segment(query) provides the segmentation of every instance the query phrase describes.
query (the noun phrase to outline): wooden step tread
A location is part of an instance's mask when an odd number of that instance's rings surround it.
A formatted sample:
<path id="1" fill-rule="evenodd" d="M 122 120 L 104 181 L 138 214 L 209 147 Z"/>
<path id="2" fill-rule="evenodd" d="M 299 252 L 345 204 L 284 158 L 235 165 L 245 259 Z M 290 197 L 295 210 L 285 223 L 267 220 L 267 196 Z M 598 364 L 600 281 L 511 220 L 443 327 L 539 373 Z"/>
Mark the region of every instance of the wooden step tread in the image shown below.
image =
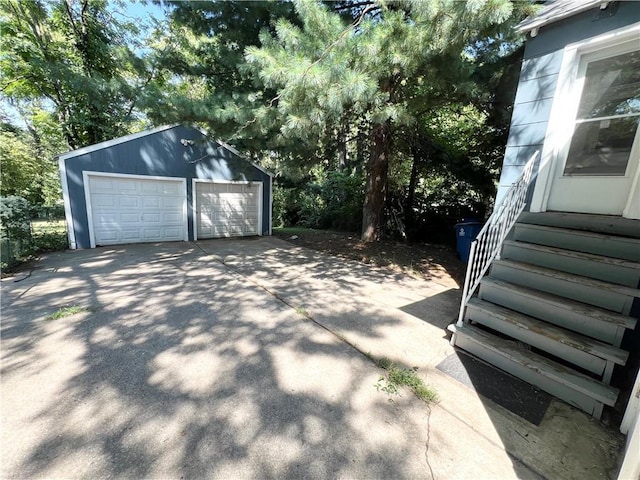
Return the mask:
<path id="1" fill-rule="evenodd" d="M 583 237 L 587 237 L 599 241 L 605 241 L 611 239 L 615 239 L 632 245 L 636 245 L 640 250 L 640 238 L 629 237 L 616 235 L 569 228 L 565 228 L 557 226 L 539 225 L 534 223 L 518 222 L 515 226 L 524 226 L 524 227 L 552 233 L 557 232 L 564 232 Z"/>
<path id="2" fill-rule="evenodd" d="M 582 276 L 564 272 L 523 262 L 511 260 L 494 260 L 493 264 L 532 272 L 540 275 L 583 285 L 598 289 L 614 292 L 623 295 L 640 298 L 640 289 L 619 285 L 604 281 Z"/>
<path id="3" fill-rule="evenodd" d="M 539 245 L 532 243 L 514 240 L 505 240 L 502 244 L 511 246 L 524 248 L 537 251 L 594 262 L 622 267 L 640 271 L 640 263 L 628 260 L 621 259 L 600 255 L 576 251 L 555 247 Z"/>
<path id="4" fill-rule="evenodd" d="M 640 221 L 619 216 L 566 212 L 523 212 L 517 222 L 521 223 L 550 226 L 593 232 L 603 233 L 619 237 L 640 238 Z"/>
<path id="5" fill-rule="evenodd" d="M 480 283 L 482 284 L 493 285 L 501 288 L 510 290 L 520 295 L 526 296 L 542 303 L 548 303 L 560 308 L 573 311 L 593 319 L 618 325 L 628 329 L 634 329 L 637 321 L 637 319 L 604 309 L 589 305 L 545 292 L 528 287 L 515 284 L 489 276 L 483 278 Z"/>
<path id="6" fill-rule="evenodd" d="M 496 318 L 522 329 L 528 330 L 536 334 L 541 335 L 567 346 L 615 363 L 619 365 L 625 365 L 628 358 L 628 352 L 621 349 L 560 327 L 501 306 L 473 297 L 468 303 L 468 308 L 477 308 Z M 469 316 L 473 321 L 473 314 Z"/>
<path id="7" fill-rule="evenodd" d="M 456 335 L 461 334 L 466 336 L 503 357 L 552 380 L 565 385 L 606 405 L 613 406 L 619 394 L 619 390 L 553 361 L 527 350 L 521 350 L 511 342 L 490 334 L 468 324 L 464 324 L 462 327 L 456 326 Z"/>

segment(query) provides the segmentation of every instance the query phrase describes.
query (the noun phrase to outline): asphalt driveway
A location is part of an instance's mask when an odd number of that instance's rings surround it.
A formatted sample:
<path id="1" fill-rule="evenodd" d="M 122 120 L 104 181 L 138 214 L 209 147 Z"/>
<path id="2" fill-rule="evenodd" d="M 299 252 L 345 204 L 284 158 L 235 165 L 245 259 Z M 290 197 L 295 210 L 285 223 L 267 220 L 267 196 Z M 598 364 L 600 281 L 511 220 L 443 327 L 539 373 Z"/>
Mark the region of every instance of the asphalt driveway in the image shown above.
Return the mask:
<path id="1" fill-rule="evenodd" d="M 443 330 L 456 314 L 460 290 L 442 274 L 435 283 L 301 249 L 273 238 L 262 238 L 116 247 L 54 253 L 42 259 L 30 274 L 2 280 L 0 478 L 443 478 L 538 478 L 532 471 L 503 448 L 508 443 L 519 447 L 523 422 L 484 405 L 455 381 L 425 372 L 452 352 Z M 393 397 L 375 387 L 383 373 L 358 349 L 375 356 L 388 356 L 399 364 L 420 366 L 419 372 L 444 398 L 441 405 L 430 408 L 407 391 Z M 69 305 L 86 309 L 79 313 L 54 320 L 48 316 Z M 531 437 L 522 446 L 523 453 L 536 452 Z"/>

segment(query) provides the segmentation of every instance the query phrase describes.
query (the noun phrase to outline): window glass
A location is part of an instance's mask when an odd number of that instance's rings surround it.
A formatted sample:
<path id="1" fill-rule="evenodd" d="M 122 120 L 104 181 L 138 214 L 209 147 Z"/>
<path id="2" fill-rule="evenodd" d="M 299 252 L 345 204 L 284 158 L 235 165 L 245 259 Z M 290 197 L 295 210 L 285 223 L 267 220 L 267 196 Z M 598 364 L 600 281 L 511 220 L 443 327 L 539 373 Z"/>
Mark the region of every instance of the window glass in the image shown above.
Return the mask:
<path id="1" fill-rule="evenodd" d="M 583 90 L 579 104 L 575 127 L 568 154 L 564 175 L 600 175 L 621 176 L 625 175 L 631 151 L 640 120 L 640 50 L 591 62 L 587 65 Z"/>
<path id="2" fill-rule="evenodd" d="M 587 67 L 583 92 L 577 116 L 578 119 L 584 119 L 625 114 L 640 113 L 640 51 L 636 51 L 592 62 Z"/>
<path id="3" fill-rule="evenodd" d="M 639 116 L 625 118 L 591 121 L 577 124 L 572 140 L 564 173 L 566 175 L 612 175 L 621 176 L 625 175 L 631 149 L 640 118 Z"/>

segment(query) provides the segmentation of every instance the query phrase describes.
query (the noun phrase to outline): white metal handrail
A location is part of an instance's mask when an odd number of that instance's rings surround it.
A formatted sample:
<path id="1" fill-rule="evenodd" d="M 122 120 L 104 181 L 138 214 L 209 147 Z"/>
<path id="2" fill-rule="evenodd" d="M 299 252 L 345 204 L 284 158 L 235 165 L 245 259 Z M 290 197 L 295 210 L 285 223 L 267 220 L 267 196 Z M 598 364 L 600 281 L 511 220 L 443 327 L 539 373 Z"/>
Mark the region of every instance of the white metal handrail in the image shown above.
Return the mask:
<path id="1" fill-rule="evenodd" d="M 527 194 L 533 175 L 533 168 L 540 151 L 536 151 L 526 164 L 517 180 L 513 183 L 505 196 L 499 203 L 471 245 L 457 325 L 462 327 L 466 306 L 492 262 L 497 256 L 500 251 L 503 241 L 515 223 L 525 207 Z"/>

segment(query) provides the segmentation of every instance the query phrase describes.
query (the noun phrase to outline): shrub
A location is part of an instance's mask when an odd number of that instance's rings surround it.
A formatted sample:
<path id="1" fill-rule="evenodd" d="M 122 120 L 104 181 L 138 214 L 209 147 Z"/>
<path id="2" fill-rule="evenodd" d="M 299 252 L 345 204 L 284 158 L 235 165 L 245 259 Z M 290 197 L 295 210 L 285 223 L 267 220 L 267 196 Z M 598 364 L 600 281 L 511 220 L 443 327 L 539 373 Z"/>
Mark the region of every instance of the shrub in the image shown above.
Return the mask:
<path id="1" fill-rule="evenodd" d="M 327 172 L 314 180 L 294 183 L 282 179 L 280 185 L 276 184 L 274 188 L 274 224 L 281 226 L 302 226 L 310 228 L 358 231 L 361 226 L 364 195 L 364 180 L 362 176 L 348 174 L 341 172 Z"/>
<path id="2" fill-rule="evenodd" d="M 7 196 L 5 197 L 0 197 L 0 226 L 2 231 L 3 237 L 22 240 L 29 239 L 30 235 L 30 205 L 24 198 L 16 196 Z"/>

